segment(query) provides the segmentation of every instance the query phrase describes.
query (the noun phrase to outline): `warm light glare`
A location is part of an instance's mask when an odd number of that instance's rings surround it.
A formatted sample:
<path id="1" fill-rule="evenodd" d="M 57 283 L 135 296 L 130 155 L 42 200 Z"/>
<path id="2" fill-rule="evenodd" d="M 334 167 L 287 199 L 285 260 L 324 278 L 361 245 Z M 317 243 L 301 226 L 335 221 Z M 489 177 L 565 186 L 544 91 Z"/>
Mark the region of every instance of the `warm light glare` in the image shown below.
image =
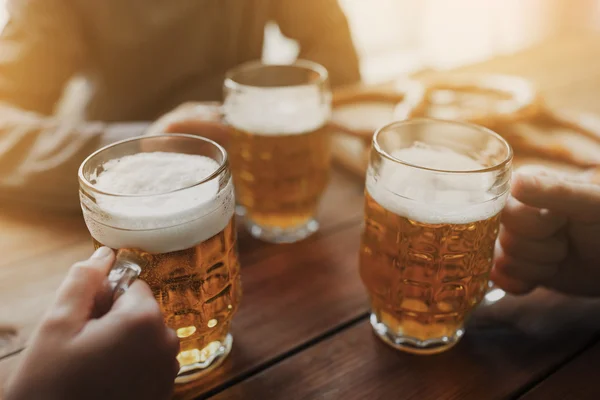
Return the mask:
<path id="1" fill-rule="evenodd" d="M 502 299 L 506 294 L 504 290 L 497 288 L 495 288 L 491 290 L 485 295 L 485 299 L 487 303 L 494 303 Z"/>
<path id="2" fill-rule="evenodd" d="M 194 326 L 187 326 L 189 327 L 184 327 L 177 329 L 176 333 L 179 338 L 186 338 L 190 336 L 196 332 L 196 327 Z"/>
<path id="3" fill-rule="evenodd" d="M 0 0 L 0 30 L 1 32 L 7 22 L 8 16 L 6 8 L 6 0 Z"/>
<path id="4" fill-rule="evenodd" d="M 208 327 L 211 328 L 215 327 L 218 323 L 219 322 L 215 319 L 210 319 L 207 324 Z"/>

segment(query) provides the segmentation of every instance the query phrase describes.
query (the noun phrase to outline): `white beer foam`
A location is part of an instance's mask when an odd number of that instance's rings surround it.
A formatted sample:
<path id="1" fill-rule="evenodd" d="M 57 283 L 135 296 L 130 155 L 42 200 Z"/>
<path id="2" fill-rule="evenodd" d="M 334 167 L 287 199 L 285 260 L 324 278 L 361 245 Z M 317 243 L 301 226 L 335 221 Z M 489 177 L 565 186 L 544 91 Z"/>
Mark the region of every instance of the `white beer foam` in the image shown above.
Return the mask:
<path id="1" fill-rule="evenodd" d="M 493 193 L 494 178 L 491 173 L 446 173 L 429 171 L 395 163 L 384 158 L 378 174 L 370 167 L 368 172 L 366 185 L 369 193 L 374 200 L 387 210 L 412 220 L 424 223 L 436 224 L 440 223 L 463 224 L 487 219 L 499 213 L 504 206 L 508 193 L 497 194 Z M 460 154 L 448 149 L 438 149 L 419 144 L 412 147 L 394 151 L 391 156 L 406 163 L 432 169 L 456 171 L 471 171 L 483 169 L 485 166 L 467 156 Z"/>
<path id="2" fill-rule="evenodd" d="M 97 178 L 95 188 L 106 192 L 142 196 L 126 197 L 96 195 L 96 206 L 86 206 L 90 201 L 82 195 L 83 210 L 86 223 L 93 237 L 101 243 L 113 248 L 135 248 L 154 253 L 162 253 L 189 248 L 215 235 L 224 229 L 234 214 L 234 201 L 233 186 L 230 179 L 224 190 L 219 191 L 218 178 L 196 186 L 190 187 L 216 171 L 219 166 L 217 162 L 205 156 L 159 152 L 135 154 L 108 161 L 104 165 L 104 170 Z"/>
<path id="3" fill-rule="evenodd" d="M 321 128 L 329 120 L 331 111 L 330 94 L 322 92 L 317 86 L 297 86 L 295 87 L 245 88 L 243 93 L 227 96 L 224 105 L 227 122 L 235 128 L 261 135 L 289 135 L 306 133 Z"/>

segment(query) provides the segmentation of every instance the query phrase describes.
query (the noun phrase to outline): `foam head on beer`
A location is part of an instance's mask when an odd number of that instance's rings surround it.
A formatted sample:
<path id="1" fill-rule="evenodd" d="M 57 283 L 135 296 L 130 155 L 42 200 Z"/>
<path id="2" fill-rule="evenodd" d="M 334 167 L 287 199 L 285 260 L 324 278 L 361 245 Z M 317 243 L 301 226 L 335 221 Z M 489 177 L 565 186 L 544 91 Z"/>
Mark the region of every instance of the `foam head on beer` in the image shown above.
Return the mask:
<path id="1" fill-rule="evenodd" d="M 434 224 L 441 223 L 461 224 L 488 219 L 500 212 L 506 199 L 507 193 L 494 193 L 495 177 L 489 172 L 476 172 L 485 169 L 485 165 L 476 160 L 447 148 L 440 148 L 418 143 L 410 147 L 395 150 L 389 155 L 400 163 L 383 158 L 378 171 L 370 167 L 367 178 L 367 189 L 372 198 L 383 207 L 392 212 L 418 222 Z"/>
<path id="2" fill-rule="evenodd" d="M 98 242 L 113 248 L 135 248 L 154 253 L 162 253 L 184 249 L 195 245 L 215 235 L 223 230 L 233 216 L 234 208 L 233 189 L 230 181 L 222 191 L 218 179 L 212 179 L 203 183 L 199 183 L 217 170 L 220 165 L 214 160 L 206 156 L 161 152 L 134 154 L 111 160 L 103 164 L 102 171 L 97 177 L 93 187 L 107 194 L 96 194 L 96 207 L 90 210 L 83 206 L 85 219 L 92 235 Z"/>
<path id="3" fill-rule="evenodd" d="M 246 88 L 245 92 L 234 96 L 227 96 L 224 106 L 227 122 L 235 128 L 255 134 L 264 135 L 289 135 L 307 133 L 321 128 L 327 121 L 331 112 L 330 99 L 325 97 L 331 94 L 323 93 L 319 87 L 307 85 L 306 86 Z"/>

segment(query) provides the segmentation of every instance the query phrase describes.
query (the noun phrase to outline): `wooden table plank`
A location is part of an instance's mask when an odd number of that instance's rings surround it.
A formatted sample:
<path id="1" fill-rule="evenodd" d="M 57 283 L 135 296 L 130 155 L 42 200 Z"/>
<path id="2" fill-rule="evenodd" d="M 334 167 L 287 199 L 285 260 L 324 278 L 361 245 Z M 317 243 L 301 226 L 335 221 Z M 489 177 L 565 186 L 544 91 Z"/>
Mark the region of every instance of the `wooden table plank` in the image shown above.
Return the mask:
<path id="1" fill-rule="evenodd" d="M 318 211 L 318 220 L 320 223 L 320 229 L 316 236 L 323 236 L 343 225 L 357 221 L 362 218 L 363 187 L 363 183 L 361 179 L 341 169 L 333 168 L 331 181 L 323 197 L 322 203 Z M 271 244 L 260 241 L 251 237 L 249 233 L 241 226 L 238 237 L 238 244 L 240 255 L 245 258 L 242 260 L 245 265 L 274 252 L 285 251 L 285 247 L 278 244 Z"/>
<path id="2" fill-rule="evenodd" d="M 9 209 L 3 209 L 0 215 L 0 255 L 0 269 L 28 258 L 55 250 L 55 249 L 71 245 L 81 239 L 86 228 L 81 215 L 65 214 L 50 214 L 46 212 Z"/>
<path id="3" fill-rule="evenodd" d="M 211 398 L 215 400 L 230 400 L 263 398 L 275 400 L 316 399 L 411 399 L 425 400 L 460 399 L 489 400 L 506 398 L 523 388 L 530 382 L 544 376 L 590 342 L 593 333 L 574 332 L 568 340 L 558 341 L 525 335 L 509 327 L 467 328 L 467 333 L 461 342 L 449 352 L 431 356 L 416 356 L 396 351 L 382 342 L 373 335 L 368 321 L 364 321 L 350 328 Z"/>
<path id="4" fill-rule="evenodd" d="M 598 373 L 600 370 L 600 343 L 596 343 L 595 345 L 586 350 L 572 361 L 545 380 L 532 390 L 522 397 L 523 400 L 561 400 L 565 399 L 574 400 L 593 400 L 600 399 L 600 385 L 598 381 Z"/>
<path id="5" fill-rule="evenodd" d="M 53 298 L 56 290 L 73 261 L 86 258 L 90 255 L 92 248 L 91 240 L 87 238 L 74 245 L 57 248 L 52 254 L 51 258 L 45 254 L 36 256 L 17 263 L 0 267 L 0 324 L 14 326 L 17 330 L 17 334 L 12 339 L 0 342 L 0 358 L 22 348 L 34 327 L 40 319 Z M 32 242 L 31 246 L 36 246 Z"/>

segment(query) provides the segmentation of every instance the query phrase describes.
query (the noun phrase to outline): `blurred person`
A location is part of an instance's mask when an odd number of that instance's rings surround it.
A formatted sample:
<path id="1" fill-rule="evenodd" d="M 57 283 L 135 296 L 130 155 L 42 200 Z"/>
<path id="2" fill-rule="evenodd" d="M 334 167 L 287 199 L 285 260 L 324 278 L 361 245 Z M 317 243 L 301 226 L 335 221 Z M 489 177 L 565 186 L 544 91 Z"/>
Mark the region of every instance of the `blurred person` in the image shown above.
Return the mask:
<path id="1" fill-rule="evenodd" d="M 357 58 L 346 19 L 336 0 L 191 0 L 173 1 L 151 0 L 110 0 L 102 1 L 64 0 L 8 0 L 9 20 L 0 37 L 0 200 L 74 210 L 79 208 L 77 193 L 77 168 L 84 158 L 98 148 L 110 143 L 145 133 L 151 121 L 186 102 L 220 100 L 225 72 L 238 64 L 261 57 L 266 23 L 272 20 L 278 24 L 283 34 L 299 42 L 300 57 L 320 63 L 328 69 L 332 86 L 354 82 L 360 79 Z M 85 77 L 91 93 L 83 108 L 83 118 L 57 118 L 54 113 L 67 83 L 75 76 Z"/>
<path id="2" fill-rule="evenodd" d="M 515 174 L 509 199 L 501 217 L 501 226 L 495 253 L 495 264 L 491 277 L 494 282 L 506 291 L 517 294 L 525 294 L 540 286 L 574 296 L 600 296 L 600 182 L 594 181 L 599 178 L 591 171 L 587 174 L 561 174 L 545 168 L 529 166 L 520 168 Z"/>
<path id="3" fill-rule="evenodd" d="M 33 399 L 64 400 L 76 399 L 99 400 L 135 399 L 164 400 L 171 398 L 175 378 L 179 369 L 176 357 L 179 350 L 179 339 L 174 331 L 166 327 L 158 305 L 146 283 L 140 280 L 135 281 L 127 291 L 112 304 L 112 296 L 106 277 L 115 259 L 113 251 L 105 246 L 95 251 L 89 259 L 73 265 L 58 290 L 56 299 L 33 334 L 28 346 L 23 352 L 21 361 L 4 389 L 4 400 L 29 400 Z"/>

